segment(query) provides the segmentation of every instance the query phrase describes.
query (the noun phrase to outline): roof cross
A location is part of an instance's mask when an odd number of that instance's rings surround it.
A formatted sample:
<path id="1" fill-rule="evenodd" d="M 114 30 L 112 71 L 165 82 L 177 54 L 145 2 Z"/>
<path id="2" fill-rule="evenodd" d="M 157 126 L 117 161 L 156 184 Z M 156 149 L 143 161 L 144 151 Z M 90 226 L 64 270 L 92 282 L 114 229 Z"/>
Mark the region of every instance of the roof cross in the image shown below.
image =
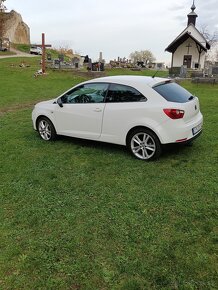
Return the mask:
<path id="1" fill-rule="evenodd" d="M 187 53 L 189 56 L 189 49 L 192 47 L 190 43 L 186 46 L 188 49 Z"/>

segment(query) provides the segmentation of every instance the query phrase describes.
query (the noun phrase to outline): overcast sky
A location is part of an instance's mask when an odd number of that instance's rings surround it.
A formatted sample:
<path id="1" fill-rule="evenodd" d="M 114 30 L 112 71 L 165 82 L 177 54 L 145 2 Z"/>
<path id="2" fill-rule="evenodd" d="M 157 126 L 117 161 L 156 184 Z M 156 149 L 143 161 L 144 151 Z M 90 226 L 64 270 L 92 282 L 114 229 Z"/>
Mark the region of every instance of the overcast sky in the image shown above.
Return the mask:
<path id="1" fill-rule="evenodd" d="M 71 48 L 83 55 L 88 54 L 93 60 L 97 60 L 100 51 L 103 51 L 103 56 L 107 61 L 118 57 L 129 57 L 130 53 L 136 50 L 150 50 L 154 55 L 158 61 L 170 62 L 171 55 L 164 50 L 187 25 L 187 15 L 193 2 L 192 0 L 182 0 L 178 1 L 172 0 L 64 0 L 39 0 L 35 1 L 31 0 L 6 0 L 5 4 L 9 11 L 13 9 L 22 15 L 23 21 L 30 27 L 31 39 L 31 43 L 41 43 L 41 32 L 46 33 L 46 42 L 57 48 L 62 47 Z M 195 0 L 196 10 L 194 11 L 198 14 L 197 25 L 199 29 L 206 24 L 211 33 L 218 29 L 218 0 Z"/>

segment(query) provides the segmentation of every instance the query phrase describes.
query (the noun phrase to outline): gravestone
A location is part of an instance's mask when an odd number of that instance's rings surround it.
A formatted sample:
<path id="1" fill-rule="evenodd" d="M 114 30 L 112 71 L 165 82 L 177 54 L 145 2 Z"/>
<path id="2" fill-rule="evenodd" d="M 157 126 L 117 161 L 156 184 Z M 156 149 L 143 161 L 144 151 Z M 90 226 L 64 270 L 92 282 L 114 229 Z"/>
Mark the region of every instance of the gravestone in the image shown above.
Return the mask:
<path id="1" fill-rule="evenodd" d="M 102 52 L 100 52 L 99 55 L 99 62 L 102 62 L 103 61 Z"/>
<path id="2" fill-rule="evenodd" d="M 212 69 L 212 75 L 218 75 L 218 66 L 213 66 Z"/>
<path id="3" fill-rule="evenodd" d="M 182 65 L 180 68 L 180 72 L 179 76 L 182 78 L 186 78 L 187 72 L 187 67 L 186 67 Z"/>
<path id="4" fill-rule="evenodd" d="M 78 57 L 74 57 L 72 60 L 72 65 L 76 67 L 74 68 L 79 68 L 79 64 L 80 60 Z"/>
<path id="5" fill-rule="evenodd" d="M 64 54 L 60 54 L 59 53 L 58 58 L 60 62 L 64 62 Z"/>
<path id="6" fill-rule="evenodd" d="M 94 62 L 96 63 L 92 63 L 92 71 L 104 71 L 104 63 Z"/>
<path id="7" fill-rule="evenodd" d="M 88 70 L 92 70 L 92 61 L 89 57 L 88 66 Z"/>
<path id="8" fill-rule="evenodd" d="M 47 53 L 47 60 L 50 61 L 52 60 L 51 53 Z"/>
<path id="9" fill-rule="evenodd" d="M 60 60 L 58 59 L 54 59 L 53 62 L 53 68 L 60 69 Z"/>
<path id="10" fill-rule="evenodd" d="M 87 54 L 84 59 L 84 63 L 89 63 L 89 56 Z"/>
<path id="11" fill-rule="evenodd" d="M 212 65 L 210 65 L 208 69 L 208 75 L 206 76 L 211 76 L 212 74 Z"/>

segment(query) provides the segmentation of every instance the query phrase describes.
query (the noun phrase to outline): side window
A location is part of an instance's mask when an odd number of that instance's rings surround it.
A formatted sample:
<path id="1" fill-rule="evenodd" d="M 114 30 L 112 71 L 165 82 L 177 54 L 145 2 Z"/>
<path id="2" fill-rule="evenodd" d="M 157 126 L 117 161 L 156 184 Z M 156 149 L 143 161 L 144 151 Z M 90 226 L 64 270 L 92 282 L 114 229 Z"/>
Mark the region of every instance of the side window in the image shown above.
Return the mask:
<path id="1" fill-rule="evenodd" d="M 111 84 L 108 92 L 106 101 L 111 103 L 120 102 L 136 102 L 145 101 L 147 100 L 145 96 L 143 96 L 140 92 L 133 88 L 128 86 L 116 84 Z"/>
<path id="2" fill-rule="evenodd" d="M 104 99 L 107 91 L 108 85 L 109 84 L 101 83 L 95 83 L 91 84 L 85 84 L 72 90 L 68 91 L 65 95 L 61 97 L 63 103 L 73 104 L 76 103 L 100 103 L 104 102 Z"/>

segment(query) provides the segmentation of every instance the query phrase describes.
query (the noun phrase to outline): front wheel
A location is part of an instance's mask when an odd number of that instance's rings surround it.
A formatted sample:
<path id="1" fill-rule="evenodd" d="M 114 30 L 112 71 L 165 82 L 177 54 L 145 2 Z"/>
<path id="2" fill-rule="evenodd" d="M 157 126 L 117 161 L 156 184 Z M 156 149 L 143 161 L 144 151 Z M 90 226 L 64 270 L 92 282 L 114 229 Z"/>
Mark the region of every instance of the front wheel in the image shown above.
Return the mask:
<path id="1" fill-rule="evenodd" d="M 45 117 L 41 117 L 38 121 L 37 124 L 37 129 L 39 134 L 42 139 L 46 141 L 50 141 L 55 140 L 57 135 L 54 127 L 52 123 L 49 119 Z"/>
<path id="2" fill-rule="evenodd" d="M 138 128 L 133 131 L 132 131 L 128 137 L 127 142 L 127 146 L 131 153 L 137 158 L 146 161 L 154 160 L 158 158 L 161 154 L 161 145 L 159 140 L 155 134 L 151 131 L 145 128 Z"/>

